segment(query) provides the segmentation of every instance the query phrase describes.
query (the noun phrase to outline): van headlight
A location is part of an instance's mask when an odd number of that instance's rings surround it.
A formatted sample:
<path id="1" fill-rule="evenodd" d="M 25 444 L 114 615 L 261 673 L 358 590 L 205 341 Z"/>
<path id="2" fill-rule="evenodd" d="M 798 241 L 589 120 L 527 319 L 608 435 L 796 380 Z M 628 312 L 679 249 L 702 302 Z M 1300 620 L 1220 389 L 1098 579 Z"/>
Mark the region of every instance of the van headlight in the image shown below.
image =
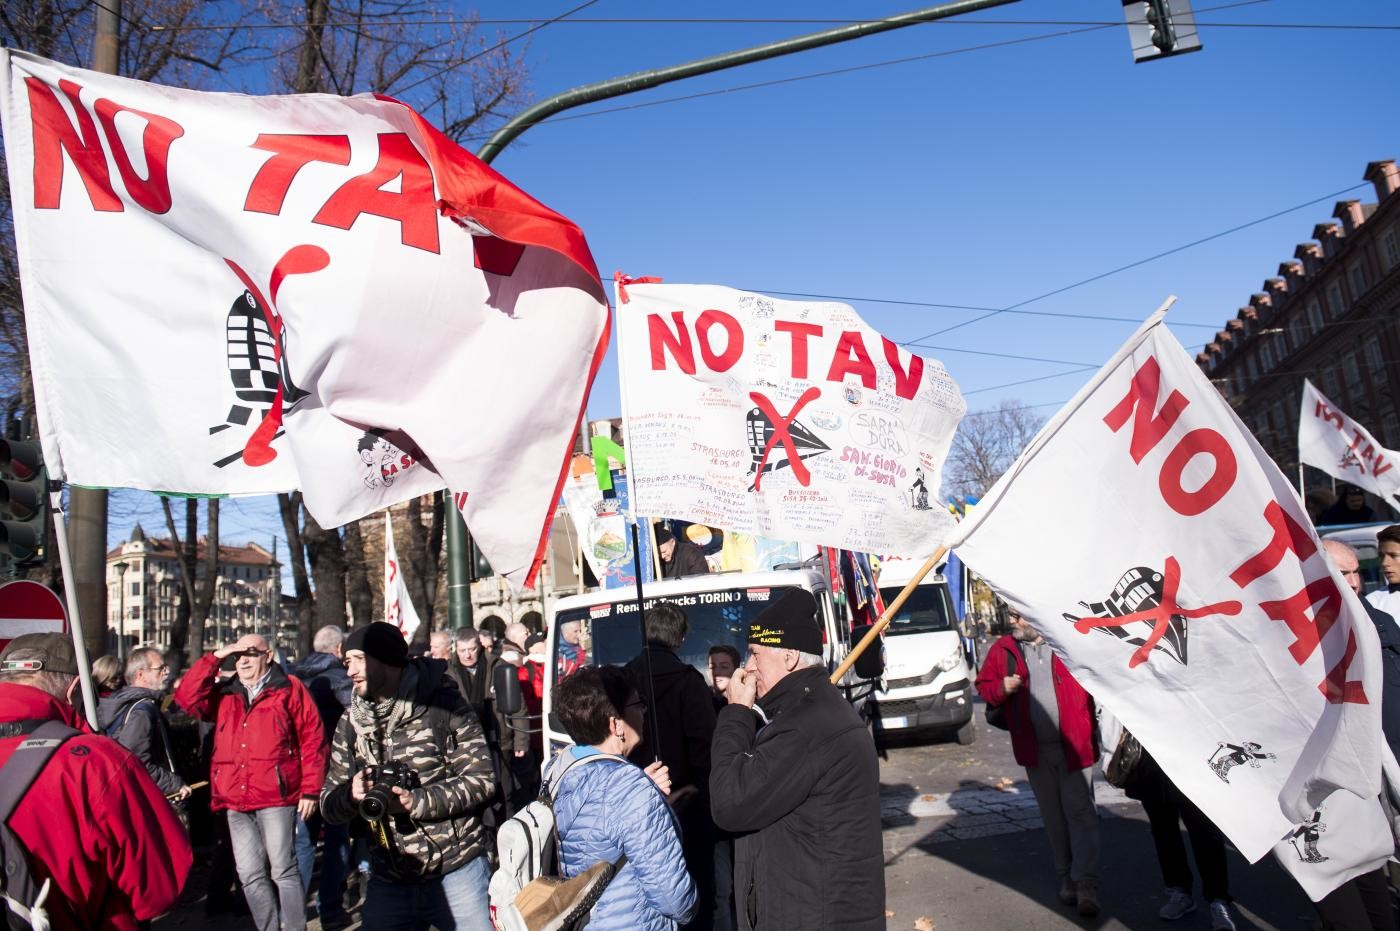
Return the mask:
<path id="1" fill-rule="evenodd" d="M 942 659 L 939 664 L 940 668 L 945 672 L 954 671 L 963 661 L 961 647 Z"/>

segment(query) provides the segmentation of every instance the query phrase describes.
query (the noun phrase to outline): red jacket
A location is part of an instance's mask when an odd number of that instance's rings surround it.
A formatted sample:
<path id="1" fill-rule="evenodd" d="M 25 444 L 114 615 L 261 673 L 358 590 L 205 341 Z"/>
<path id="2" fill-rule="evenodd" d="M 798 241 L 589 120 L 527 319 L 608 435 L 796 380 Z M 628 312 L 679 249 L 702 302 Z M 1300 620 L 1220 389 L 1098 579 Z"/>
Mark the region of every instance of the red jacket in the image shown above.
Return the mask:
<path id="1" fill-rule="evenodd" d="M 1013 637 L 1006 635 L 995 642 L 989 650 L 976 680 L 976 689 L 989 706 L 1005 705 L 1015 761 L 1022 766 L 1035 766 L 1038 762 L 1038 747 L 1030 716 L 1029 671 Z M 1093 699 L 1074 678 L 1058 657 L 1053 655 L 1051 668 L 1059 714 L 1059 724 L 1067 766 L 1076 770 L 1092 767 L 1097 757 Z M 1004 688 L 1004 677 L 1019 674 L 1026 684 L 1008 697 Z"/>
<path id="2" fill-rule="evenodd" d="M 66 741 L 51 758 L 11 816 L 9 825 L 28 851 L 35 880 L 53 879 L 53 898 L 62 900 L 73 917 L 54 911 L 54 931 L 83 931 L 97 928 L 130 931 L 168 911 L 179 896 L 192 864 L 191 846 L 185 830 L 139 759 L 114 741 L 98 735 L 81 734 Z M 16 684 L 0 684 L 0 722 L 57 720 L 82 730 L 74 709 L 37 688 Z M 0 739 L 0 765 L 6 763 L 24 735 Z"/>
<path id="3" fill-rule="evenodd" d="M 327 752 L 324 729 L 314 700 L 300 680 L 287 676 L 278 664 L 271 664 L 268 682 L 250 704 L 246 689 L 236 677 L 221 685 L 215 682 L 221 660 L 209 653 L 193 665 L 174 694 L 174 701 L 196 718 L 216 722 L 210 780 L 212 810 L 228 809 L 243 812 L 294 805 L 300 798 L 318 799 L 324 781 Z"/>

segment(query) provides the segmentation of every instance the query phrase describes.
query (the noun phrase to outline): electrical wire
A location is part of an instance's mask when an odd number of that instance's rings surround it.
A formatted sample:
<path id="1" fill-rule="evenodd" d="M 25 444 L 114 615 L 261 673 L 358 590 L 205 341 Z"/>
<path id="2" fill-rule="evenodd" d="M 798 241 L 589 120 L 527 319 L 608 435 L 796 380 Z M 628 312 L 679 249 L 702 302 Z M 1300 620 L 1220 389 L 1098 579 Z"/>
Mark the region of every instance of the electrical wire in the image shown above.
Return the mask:
<path id="1" fill-rule="evenodd" d="M 1080 280 L 998 309 L 990 311 L 972 319 L 922 335 L 908 342 L 916 342 L 942 335 L 1088 284 L 1110 277 L 1203 244 L 1328 200 L 1332 200 L 1357 189 L 1369 186 L 1369 182 L 1362 182 L 1340 190 L 1232 227 L 1095 275 Z"/>

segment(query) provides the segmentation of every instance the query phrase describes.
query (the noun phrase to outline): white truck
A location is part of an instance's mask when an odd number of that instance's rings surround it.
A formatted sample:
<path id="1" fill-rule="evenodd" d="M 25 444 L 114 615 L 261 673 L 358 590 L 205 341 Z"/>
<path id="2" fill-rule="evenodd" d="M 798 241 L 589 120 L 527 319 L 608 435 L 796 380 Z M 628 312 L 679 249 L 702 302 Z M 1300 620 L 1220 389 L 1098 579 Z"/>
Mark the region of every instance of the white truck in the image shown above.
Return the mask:
<path id="1" fill-rule="evenodd" d="M 913 591 L 886 629 L 886 666 L 882 687 L 871 696 L 872 715 L 877 735 L 908 735 L 918 732 L 951 732 L 960 744 L 969 745 L 975 741 L 972 676 L 964 650 L 964 646 L 944 577 L 929 573 Z M 878 582 L 885 604 L 891 603 L 920 566 L 922 561 L 898 560 L 884 562 Z"/>
<path id="2" fill-rule="evenodd" d="M 664 600 L 682 607 L 687 615 L 689 632 L 678 653 L 680 658 L 705 674 L 710 646 L 729 643 L 745 658 L 750 620 L 790 588 L 801 587 L 811 592 L 818 603 L 824 642 L 823 656 L 830 671 L 849 653 L 852 641 L 849 622 L 839 617 L 823 573 L 810 567 L 747 573 L 715 573 L 645 584 L 643 594 L 647 605 Z M 560 598 L 550 606 L 547 616 L 547 647 L 551 660 L 545 672 L 544 705 L 544 736 L 548 758 L 569 740 L 552 716 L 552 695 L 560 670 L 569 667 L 569 659 L 560 655 L 560 626 L 577 621 L 579 643 L 584 661 L 591 665 L 626 664 L 640 653 L 641 640 L 635 588 L 618 588 Z M 844 676 L 841 684 L 859 710 L 878 678 L 879 650 L 875 649 Z"/>

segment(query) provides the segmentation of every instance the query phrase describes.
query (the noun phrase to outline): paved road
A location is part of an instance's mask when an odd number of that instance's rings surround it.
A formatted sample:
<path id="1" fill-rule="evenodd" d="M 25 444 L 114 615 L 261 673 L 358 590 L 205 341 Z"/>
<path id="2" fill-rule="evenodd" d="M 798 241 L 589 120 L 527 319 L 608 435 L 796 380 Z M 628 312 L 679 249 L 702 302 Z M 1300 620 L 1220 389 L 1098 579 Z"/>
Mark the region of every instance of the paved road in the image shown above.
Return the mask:
<path id="1" fill-rule="evenodd" d="M 1007 733 L 985 727 L 979 705 L 977 741 L 965 748 L 950 740 L 889 744 L 882 760 L 882 814 L 890 929 L 912 929 L 918 917 L 931 918 L 937 931 L 1065 931 L 1072 928 L 1184 931 L 1210 928 L 1205 906 L 1175 924 L 1162 921 L 1155 915 L 1162 902 L 1162 886 L 1146 821 L 1139 806 L 1105 784 L 1097 784 L 1103 840 L 1102 916 L 1087 922 L 1058 903 L 1050 852 L 1023 769 L 1013 762 Z M 1312 909 L 1300 890 L 1270 859 L 1252 866 L 1231 850 L 1231 880 L 1240 931 L 1308 931 L 1312 926 Z M 154 925 L 157 931 L 198 927 L 212 931 L 250 927 L 246 919 L 205 919 L 201 903 L 193 901 Z M 203 878 L 191 881 L 190 899 L 197 899 Z"/>
<path id="2" fill-rule="evenodd" d="M 1045 931 L 1076 928 L 1111 929 L 1206 929 L 1211 926 L 1205 906 L 1177 922 L 1162 921 L 1156 914 L 1162 903 L 1162 884 L 1142 807 L 1100 781 L 1095 784 L 1101 814 L 1103 915 L 1088 921 L 1059 904 L 1050 851 L 1024 771 L 1012 759 L 1008 734 L 985 726 L 979 704 L 977 741 L 967 748 L 948 740 L 923 743 L 904 742 L 886 747 L 881 772 L 888 911 L 890 929 L 912 929 L 918 917 L 929 917 L 939 931 Z M 1313 925 L 1311 905 L 1293 881 L 1270 859 L 1253 866 L 1230 850 L 1231 888 L 1237 902 L 1236 920 L 1241 931 L 1308 931 Z"/>

